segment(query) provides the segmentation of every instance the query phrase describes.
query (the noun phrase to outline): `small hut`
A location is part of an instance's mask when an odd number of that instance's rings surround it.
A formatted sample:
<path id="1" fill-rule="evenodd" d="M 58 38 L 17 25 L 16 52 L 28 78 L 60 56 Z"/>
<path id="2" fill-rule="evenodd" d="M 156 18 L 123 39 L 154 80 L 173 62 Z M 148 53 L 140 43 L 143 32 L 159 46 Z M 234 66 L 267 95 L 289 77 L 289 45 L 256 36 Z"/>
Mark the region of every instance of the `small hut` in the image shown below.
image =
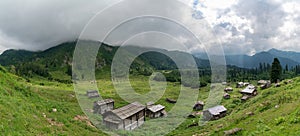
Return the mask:
<path id="1" fill-rule="evenodd" d="M 243 85 L 246 86 L 250 85 L 250 83 L 248 82 L 244 82 Z"/>
<path id="2" fill-rule="evenodd" d="M 146 112 L 146 116 L 152 118 L 157 118 L 166 116 L 167 114 L 165 110 L 165 106 L 159 105 L 150 105 L 152 106 L 147 106 Z"/>
<path id="3" fill-rule="evenodd" d="M 251 85 L 248 86 L 244 89 L 240 91 L 241 94 L 251 96 L 256 96 L 257 94 L 257 90 L 255 86 Z"/>
<path id="4" fill-rule="evenodd" d="M 103 124 L 109 128 L 112 129 L 128 130 L 132 130 L 142 125 L 145 121 L 145 106 L 137 102 L 135 102 L 115 110 L 109 111 L 103 114 Z"/>
<path id="5" fill-rule="evenodd" d="M 103 114 L 108 111 L 110 111 L 114 109 L 114 100 L 112 99 L 104 99 L 106 100 L 95 101 L 94 104 L 93 109 L 95 114 Z"/>
<path id="6" fill-rule="evenodd" d="M 244 83 L 242 82 L 238 82 L 236 86 L 236 88 L 240 88 L 244 87 Z"/>
<path id="7" fill-rule="evenodd" d="M 202 101 L 197 101 L 194 106 L 193 109 L 197 111 L 202 110 L 203 110 L 204 104 L 204 102 Z"/>
<path id="8" fill-rule="evenodd" d="M 87 91 L 86 96 L 87 94 L 88 98 L 96 98 L 100 97 L 100 96 L 97 90 L 89 90 L 91 91 Z"/>
<path id="9" fill-rule="evenodd" d="M 282 85 L 280 83 L 276 83 L 275 86 L 276 87 L 280 87 Z"/>
<path id="10" fill-rule="evenodd" d="M 226 93 L 234 91 L 233 90 L 233 88 L 232 87 L 228 87 L 223 90 L 226 92 Z"/>
<path id="11" fill-rule="evenodd" d="M 224 100 L 225 99 L 230 99 L 230 94 L 226 93 L 223 95 Z"/>
<path id="12" fill-rule="evenodd" d="M 244 102 L 245 101 L 249 99 L 251 97 L 247 95 L 243 95 L 245 96 L 242 96 L 241 100 Z"/>
<path id="13" fill-rule="evenodd" d="M 266 89 L 270 87 L 271 87 L 271 81 L 266 81 L 265 83 L 260 85 L 261 90 L 262 89 Z"/>
<path id="14" fill-rule="evenodd" d="M 266 84 L 268 82 L 265 80 L 259 80 L 257 84 L 260 85 Z"/>
<path id="15" fill-rule="evenodd" d="M 205 120 L 216 120 L 226 116 L 227 110 L 224 106 L 220 105 L 213 107 L 208 109 L 204 111 L 203 110 L 203 115 Z"/>

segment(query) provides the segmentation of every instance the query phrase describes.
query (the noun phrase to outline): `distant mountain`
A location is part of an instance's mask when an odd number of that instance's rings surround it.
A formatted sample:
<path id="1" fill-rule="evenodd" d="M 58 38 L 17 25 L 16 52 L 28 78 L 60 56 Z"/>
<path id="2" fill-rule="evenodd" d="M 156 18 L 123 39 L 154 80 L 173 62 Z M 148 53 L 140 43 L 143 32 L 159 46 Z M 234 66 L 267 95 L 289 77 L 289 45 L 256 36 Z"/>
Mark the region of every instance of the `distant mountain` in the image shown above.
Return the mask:
<path id="1" fill-rule="evenodd" d="M 299 65 L 299 63 L 290 59 L 273 55 L 267 52 L 261 52 L 252 56 L 244 55 L 230 55 L 226 56 L 226 63 L 230 65 L 233 65 L 244 68 L 255 68 L 259 67 L 260 63 L 263 64 L 263 63 L 267 64 L 271 64 L 273 62 L 274 58 L 278 58 L 281 63 L 282 66 L 288 65 L 289 67 L 293 67 L 297 65 Z"/>
<path id="2" fill-rule="evenodd" d="M 234 65 L 243 68 L 254 68 L 259 67 L 260 63 L 263 64 L 263 63 L 270 64 L 273 62 L 274 58 L 278 58 L 281 63 L 282 66 L 288 65 L 290 68 L 300 64 L 300 53 L 294 52 L 281 51 L 279 50 L 273 49 L 266 52 L 261 52 L 256 54 L 252 56 L 244 55 L 226 55 L 225 57 L 227 65 Z M 208 59 L 208 57 L 206 53 L 198 53 L 193 55 L 197 56 L 198 58 L 207 59 Z"/>
<path id="3" fill-rule="evenodd" d="M 69 71 L 72 63 L 74 49 L 75 51 L 76 42 L 67 42 L 58 45 L 49 49 L 42 51 L 35 52 L 23 50 L 8 50 L 0 55 L 0 65 L 7 66 L 15 66 L 17 70 L 21 69 L 23 74 L 28 74 L 33 72 L 42 73 L 42 75 L 48 75 L 44 73 L 47 71 L 53 76 L 50 78 L 59 78 L 63 75 L 67 73 L 71 76 Z M 169 56 L 171 56 L 181 62 L 185 62 L 187 57 L 191 55 L 190 54 L 178 51 L 170 51 L 154 48 L 152 52 L 143 53 L 142 55 L 138 56 L 135 60 L 131 65 L 137 72 L 149 74 L 154 70 L 165 70 L 176 69 L 177 67 L 175 63 Z M 113 58 L 119 47 L 106 44 L 102 44 L 100 48 L 96 60 L 96 69 L 99 70 L 104 67 L 110 66 L 112 62 Z M 134 53 L 138 53 L 143 51 L 147 48 L 142 47 L 132 46 L 128 46 L 124 48 L 128 56 L 132 55 Z M 209 61 L 201 59 L 194 57 L 198 67 L 209 67 Z M 89 45 L 96 44 L 101 44 L 101 43 L 93 41 L 86 41 L 83 43 Z M 35 66 L 34 70 L 30 68 Z M 45 69 L 41 71 L 40 69 Z"/>
<path id="4" fill-rule="evenodd" d="M 286 58 L 290 59 L 299 63 L 300 63 L 300 54 L 299 52 L 287 51 L 283 51 L 275 49 L 272 49 L 267 52 L 275 56 Z"/>

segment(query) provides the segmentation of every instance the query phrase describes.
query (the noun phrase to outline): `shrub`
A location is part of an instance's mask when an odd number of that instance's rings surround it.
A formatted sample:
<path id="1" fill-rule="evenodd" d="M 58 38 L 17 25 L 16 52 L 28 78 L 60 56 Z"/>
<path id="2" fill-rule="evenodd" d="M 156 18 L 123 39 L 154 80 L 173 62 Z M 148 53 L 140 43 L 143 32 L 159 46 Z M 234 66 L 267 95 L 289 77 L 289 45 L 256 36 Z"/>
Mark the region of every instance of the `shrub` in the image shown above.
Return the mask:
<path id="1" fill-rule="evenodd" d="M 275 119 L 275 123 L 276 125 L 280 125 L 280 124 L 285 122 L 285 118 L 283 117 L 279 117 Z"/>

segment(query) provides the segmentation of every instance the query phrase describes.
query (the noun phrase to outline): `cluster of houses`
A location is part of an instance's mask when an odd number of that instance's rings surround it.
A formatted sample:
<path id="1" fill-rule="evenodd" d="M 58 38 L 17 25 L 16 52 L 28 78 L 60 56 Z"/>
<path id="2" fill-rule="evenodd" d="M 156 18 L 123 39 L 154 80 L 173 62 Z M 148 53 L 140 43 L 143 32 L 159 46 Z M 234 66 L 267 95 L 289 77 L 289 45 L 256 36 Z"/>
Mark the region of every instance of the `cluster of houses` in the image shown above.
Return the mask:
<path id="1" fill-rule="evenodd" d="M 114 107 L 114 99 L 104 99 L 106 100 L 94 101 L 93 112 L 96 114 L 101 114 L 103 118 L 103 124 L 111 129 L 132 130 L 142 125 L 145 121 L 147 117 L 152 118 L 156 118 L 168 116 L 164 106 L 159 104 L 155 106 L 154 102 L 149 102 L 144 105 L 137 102 L 132 103 L 120 108 L 116 109 Z M 216 120 L 226 116 L 227 110 L 223 105 L 219 105 L 214 107 L 207 109 L 202 112 L 203 116 L 203 119 L 208 121 L 211 120 Z M 235 88 L 241 88 L 246 87 L 239 92 L 242 94 L 241 100 L 244 101 L 248 100 L 250 98 L 254 97 L 258 94 L 257 87 L 249 83 L 238 82 Z M 261 89 L 265 89 L 271 87 L 271 82 L 267 80 L 259 80 L 257 84 L 259 85 Z M 224 92 L 223 99 L 230 99 L 230 92 L 234 92 L 232 87 L 225 87 Z M 205 104 L 201 101 L 197 101 L 193 108 L 196 111 L 203 110 Z M 87 91 L 88 98 L 94 98 L 99 97 L 98 91 Z M 176 100 L 168 98 L 165 100 L 171 103 L 176 103 Z M 279 87 L 281 83 L 276 83 L 274 87 Z M 227 86 L 227 83 L 221 83 Z M 289 83 L 293 81 L 288 81 Z"/>
<path id="2" fill-rule="evenodd" d="M 127 105 L 123 107 L 116 109 L 114 107 L 114 100 L 112 99 L 105 99 L 103 100 L 95 101 L 93 106 L 93 110 L 94 114 L 98 114 L 102 115 L 103 119 L 103 124 L 107 127 L 111 129 L 128 130 L 132 130 L 136 128 L 141 126 L 145 121 L 147 117 L 152 118 L 156 118 L 163 117 L 167 116 L 167 112 L 165 110 L 165 106 L 159 104 L 155 106 L 154 102 L 147 102 L 146 106 L 137 102 L 134 102 Z M 87 94 L 88 98 L 94 98 L 99 97 L 98 91 L 87 91 Z"/>
<path id="3" fill-rule="evenodd" d="M 257 95 L 257 87 L 247 82 L 239 82 L 236 84 L 236 88 L 241 88 L 245 87 L 244 89 L 240 90 L 240 92 L 242 95 L 241 100 L 244 101 L 248 100 L 248 99 Z M 224 90 L 225 94 L 224 92 L 223 98 L 226 99 L 230 99 L 230 95 L 229 93 L 233 91 L 233 88 L 231 87 L 226 87 Z M 259 86 L 260 84 L 262 88 L 268 88 L 269 86 L 269 82 L 266 81 L 264 82 L 261 81 L 263 80 L 259 81 Z"/>

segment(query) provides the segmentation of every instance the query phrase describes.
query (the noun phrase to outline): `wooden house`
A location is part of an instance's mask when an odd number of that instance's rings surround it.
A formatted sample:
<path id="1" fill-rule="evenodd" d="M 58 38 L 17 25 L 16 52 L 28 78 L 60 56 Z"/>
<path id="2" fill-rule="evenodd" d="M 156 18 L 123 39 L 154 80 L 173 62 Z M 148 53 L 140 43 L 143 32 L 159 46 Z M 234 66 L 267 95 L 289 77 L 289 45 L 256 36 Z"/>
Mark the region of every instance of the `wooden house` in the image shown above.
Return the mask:
<path id="1" fill-rule="evenodd" d="M 100 97 L 100 96 L 97 90 L 89 90 L 91 91 L 87 91 L 86 94 L 88 97 L 89 98 L 95 98 Z"/>
<path id="2" fill-rule="evenodd" d="M 226 93 L 234 91 L 233 90 L 233 88 L 232 87 L 228 87 L 223 90 L 226 92 Z"/>
<path id="3" fill-rule="evenodd" d="M 149 105 L 151 106 L 147 106 L 146 111 L 146 116 L 152 118 L 157 118 L 166 116 L 167 114 L 165 110 L 165 106 L 159 105 Z"/>
<path id="4" fill-rule="evenodd" d="M 112 99 L 104 99 L 106 100 L 95 101 L 94 104 L 93 109 L 95 114 L 103 114 L 108 111 L 110 111 L 114 109 L 114 100 Z"/>
<path id="5" fill-rule="evenodd" d="M 225 99 L 230 99 L 230 94 L 226 93 L 223 95 L 224 100 Z"/>
<path id="6" fill-rule="evenodd" d="M 266 84 L 267 82 L 267 80 L 259 80 L 257 84 L 260 85 Z"/>
<path id="7" fill-rule="evenodd" d="M 244 97 L 244 95 L 252 96 L 256 96 L 257 94 L 257 90 L 255 86 L 251 85 L 248 86 L 244 89 L 240 91 L 241 95 L 242 93 Z"/>
<path id="8" fill-rule="evenodd" d="M 243 85 L 246 86 L 250 85 L 250 83 L 248 82 L 244 82 Z"/>
<path id="9" fill-rule="evenodd" d="M 270 87 L 271 87 L 271 81 L 265 81 L 265 83 L 260 85 L 261 90 L 262 89 L 266 89 Z"/>
<path id="10" fill-rule="evenodd" d="M 224 106 L 220 105 L 213 107 L 208 109 L 204 111 L 203 112 L 203 119 L 208 121 L 211 120 L 216 120 L 226 116 L 227 110 Z"/>
<path id="11" fill-rule="evenodd" d="M 202 110 L 203 110 L 204 104 L 205 103 L 201 101 L 197 101 L 194 106 L 193 109 L 197 111 Z"/>
<path id="12" fill-rule="evenodd" d="M 250 97 L 251 96 L 245 95 L 243 96 L 242 96 L 241 100 L 244 101 L 248 100 Z"/>
<path id="13" fill-rule="evenodd" d="M 103 114 L 103 124 L 109 128 L 112 129 L 128 130 L 132 130 L 142 125 L 145 121 L 145 106 L 137 102 L 135 102 L 115 110 L 109 111 Z"/>
<path id="14" fill-rule="evenodd" d="M 240 93 L 243 95 L 241 99 L 243 101 L 249 100 L 248 99 L 257 95 L 257 90 L 255 86 L 251 85 L 249 85 L 249 86 L 245 88 L 245 89 L 240 91 Z"/>
<path id="15" fill-rule="evenodd" d="M 240 88 L 244 87 L 244 83 L 243 82 L 239 82 L 236 84 L 236 88 Z"/>

